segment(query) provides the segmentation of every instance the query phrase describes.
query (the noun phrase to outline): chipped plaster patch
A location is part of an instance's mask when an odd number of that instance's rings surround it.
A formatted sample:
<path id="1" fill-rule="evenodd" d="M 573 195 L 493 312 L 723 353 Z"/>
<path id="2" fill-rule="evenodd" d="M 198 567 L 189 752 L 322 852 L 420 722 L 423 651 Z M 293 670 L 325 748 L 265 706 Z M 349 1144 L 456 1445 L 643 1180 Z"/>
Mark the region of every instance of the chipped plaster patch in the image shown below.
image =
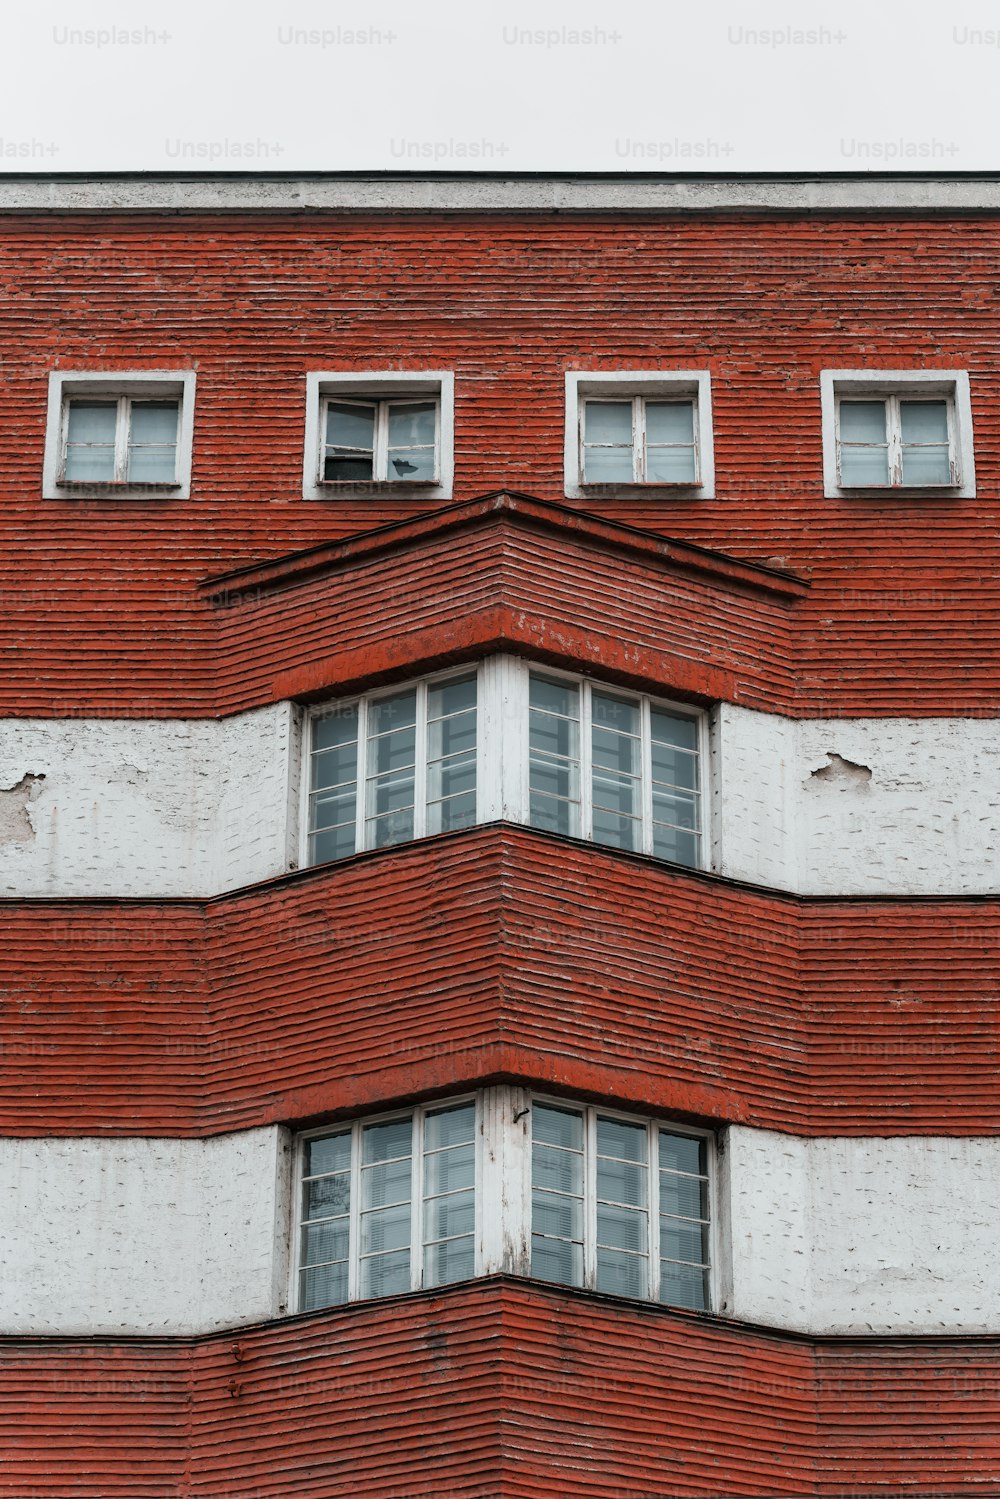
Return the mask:
<path id="1" fill-rule="evenodd" d="M 37 796 L 37 788 L 45 778 L 44 773 L 26 773 L 18 782 L 11 786 L 0 789 L 0 843 L 30 842 L 36 834 L 28 813 L 28 806 Z"/>

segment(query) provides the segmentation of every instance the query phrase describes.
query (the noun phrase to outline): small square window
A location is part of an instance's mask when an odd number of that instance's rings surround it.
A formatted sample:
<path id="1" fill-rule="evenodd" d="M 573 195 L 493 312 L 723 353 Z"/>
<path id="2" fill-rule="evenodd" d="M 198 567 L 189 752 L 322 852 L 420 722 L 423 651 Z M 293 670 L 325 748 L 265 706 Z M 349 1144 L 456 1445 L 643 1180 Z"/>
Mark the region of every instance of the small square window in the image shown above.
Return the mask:
<path id="1" fill-rule="evenodd" d="M 149 372 L 120 374 L 54 373 L 50 377 L 49 408 L 43 483 L 45 498 L 93 498 L 154 494 L 185 498 L 189 496 L 195 374 L 191 373 Z"/>
<path id="2" fill-rule="evenodd" d="M 305 498 L 328 498 L 338 495 L 415 491 L 428 498 L 450 498 L 452 482 L 453 408 L 453 378 L 449 371 L 406 374 L 308 374 L 307 379 L 307 406 L 304 487 Z"/>
<path id="3" fill-rule="evenodd" d="M 969 377 L 963 372 L 909 372 L 823 371 L 821 378 L 824 436 L 825 493 L 829 498 L 878 491 L 942 491 L 971 497 L 975 493 Z"/>
<path id="4" fill-rule="evenodd" d="M 565 485 L 567 497 L 583 498 L 637 485 L 649 489 L 711 496 L 714 492 L 714 465 L 712 445 L 710 377 L 707 372 L 659 372 L 567 373 L 566 412 Z"/>

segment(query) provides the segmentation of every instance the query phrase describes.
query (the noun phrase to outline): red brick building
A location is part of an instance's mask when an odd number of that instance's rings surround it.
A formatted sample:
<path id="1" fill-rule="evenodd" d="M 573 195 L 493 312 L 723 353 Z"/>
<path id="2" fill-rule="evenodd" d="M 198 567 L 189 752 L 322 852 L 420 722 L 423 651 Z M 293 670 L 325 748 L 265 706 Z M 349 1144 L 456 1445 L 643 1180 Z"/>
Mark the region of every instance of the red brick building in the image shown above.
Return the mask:
<path id="1" fill-rule="evenodd" d="M 0 682 L 0 919 L 4 926 L 0 1180 L 3 1495 L 60 1499 L 515 1499 L 1000 1494 L 1000 1355 L 996 930 L 1000 789 L 996 644 L 1000 619 L 1000 178 L 977 176 L 752 177 L 180 175 L 0 178 L 4 667 Z"/>

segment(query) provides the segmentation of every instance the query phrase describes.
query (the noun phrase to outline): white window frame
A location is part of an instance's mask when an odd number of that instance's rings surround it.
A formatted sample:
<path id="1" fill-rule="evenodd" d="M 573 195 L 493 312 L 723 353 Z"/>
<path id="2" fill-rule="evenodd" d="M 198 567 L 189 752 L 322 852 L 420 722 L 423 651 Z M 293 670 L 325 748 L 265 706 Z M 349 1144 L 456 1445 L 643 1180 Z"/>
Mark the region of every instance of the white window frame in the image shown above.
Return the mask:
<path id="1" fill-rule="evenodd" d="M 423 1289 L 424 1211 L 424 1129 L 427 1113 L 471 1103 L 475 1104 L 474 1145 L 474 1276 L 489 1273 L 484 1261 L 482 1224 L 484 1161 L 484 1110 L 487 1096 L 481 1092 L 439 1098 L 422 1105 L 366 1115 L 304 1132 L 294 1141 L 293 1162 L 292 1252 L 289 1256 L 289 1283 L 287 1305 L 294 1311 L 306 1310 L 302 1305 L 302 1231 L 306 1220 L 303 1213 L 305 1150 L 308 1142 L 341 1133 L 351 1133 L 351 1185 L 349 1219 L 348 1301 L 312 1311 L 332 1310 L 361 1300 L 376 1302 L 386 1298 L 361 1296 L 360 1176 L 362 1131 L 367 1127 L 404 1119 L 412 1119 L 411 1156 L 410 1286 L 409 1293 Z M 429 1289 L 442 1289 L 459 1282 L 447 1282 Z"/>
<path id="2" fill-rule="evenodd" d="M 340 1132 L 352 1134 L 350 1233 L 347 1301 L 309 1310 L 316 1315 L 362 1301 L 378 1302 L 382 1297 L 361 1297 L 360 1194 L 361 1132 L 366 1126 L 413 1118 L 409 1294 L 425 1289 L 440 1294 L 459 1281 L 423 1287 L 423 1126 L 428 1112 L 475 1102 L 474 1277 L 504 1273 L 571 1290 L 596 1291 L 596 1152 L 592 1150 L 586 1159 L 585 1234 L 585 1271 L 589 1260 L 592 1268 L 582 1287 L 574 1288 L 531 1276 L 533 1166 L 532 1157 L 532 1111 L 535 1104 L 589 1113 L 595 1141 L 597 1115 L 647 1127 L 650 1148 L 648 1163 L 650 1186 L 658 1169 L 658 1131 L 706 1141 L 709 1209 L 709 1306 L 697 1316 L 717 1312 L 723 1287 L 723 1226 L 721 1217 L 720 1142 L 715 1131 L 682 1125 L 658 1115 L 650 1116 L 555 1096 L 520 1085 L 501 1084 L 432 1099 L 419 1106 L 379 1111 L 304 1131 L 294 1140 L 290 1224 L 287 1304 L 290 1314 L 305 1312 L 301 1295 L 304 1163 L 306 1143 Z M 659 1298 L 659 1199 L 656 1195 L 655 1231 L 650 1225 L 647 1296 L 625 1299 L 634 1306 L 651 1302 L 667 1310 L 680 1308 Z"/>
<path id="3" fill-rule="evenodd" d="M 963 370 L 822 370 L 820 376 L 825 498 L 847 498 L 863 496 L 944 496 L 974 499 L 976 491 L 970 382 L 968 372 Z M 947 402 L 953 482 L 942 485 L 918 485 L 902 483 L 899 405 L 900 400 L 943 400 Z M 882 485 L 843 485 L 840 480 L 839 407 L 841 400 L 870 399 L 886 402 L 889 469 L 889 483 Z"/>
<path id="4" fill-rule="evenodd" d="M 426 698 L 430 686 L 476 674 L 477 684 L 476 825 L 502 820 L 530 826 L 529 701 L 531 674 L 581 688 L 581 832 L 573 840 L 593 842 L 590 734 L 590 706 L 594 689 L 640 705 L 642 726 L 641 773 L 643 846 L 639 853 L 654 858 L 650 761 L 650 710 L 656 707 L 696 722 L 699 772 L 699 863 L 691 866 L 658 859 L 672 868 L 707 869 L 711 864 L 713 778 L 710 754 L 710 714 L 703 708 L 619 687 L 609 682 L 506 655 L 497 655 L 415 679 L 406 680 L 366 693 L 320 703 L 304 711 L 301 739 L 301 772 L 299 792 L 299 867 L 312 867 L 309 850 L 310 826 L 311 762 L 314 720 L 333 710 L 359 705 L 354 855 L 369 851 L 365 832 L 366 808 L 363 794 L 368 707 L 373 703 L 416 688 L 418 729 L 426 727 Z M 418 732 L 414 775 L 421 797 L 414 802 L 414 838 L 382 847 L 382 853 L 428 836 L 426 829 L 426 739 Z M 592 846 L 616 853 L 614 846 L 596 843 Z"/>
<path id="5" fill-rule="evenodd" d="M 145 496 L 190 499 L 196 374 L 191 370 L 146 370 L 142 371 L 55 371 L 49 377 L 46 435 L 43 465 L 43 499 L 131 498 Z M 118 400 L 119 408 L 116 430 L 116 466 L 122 473 L 127 435 L 122 422 L 123 408 L 133 400 L 179 401 L 175 475 L 173 481 L 68 481 L 63 478 L 69 405 L 75 399 Z"/>
<path id="6" fill-rule="evenodd" d="M 570 371 L 565 375 L 565 401 L 564 487 L 566 498 L 582 499 L 612 495 L 621 491 L 709 498 L 715 497 L 715 474 L 710 371 L 662 371 Z M 602 398 L 623 401 L 631 397 L 633 401 L 633 423 L 647 400 L 693 400 L 696 477 L 694 482 L 668 483 L 635 479 L 631 482 L 587 483 L 584 479 L 583 454 L 583 413 L 585 400 Z M 633 431 L 637 439 L 644 433 L 644 426 Z"/>
<path id="7" fill-rule="evenodd" d="M 639 705 L 641 726 L 640 775 L 642 849 L 633 851 L 653 858 L 653 839 L 650 712 L 655 707 L 696 722 L 699 777 L 699 815 L 698 826 L 700 858 L 697 866 L 677 865 L 665 860 L 657 860 L 675 867 L 706 869 L 711 847 L 710 806 L 710 782 L 707 775 L 710 751 L 710 726 L 708 713 L 690 705 L 622 688 L 601 679 L 549 668 L 536 663 L 525 662 L 529 684 L 525 687 L 524 757 L 526 782 L 530 782 L 530 755 L 529 751 L 530 711 L 528 697 L 531 675 L 582 688 L 580 698 L 580 833 L 571 836 L 593 844 L 592 709 L 592 695 L 595 690 Z M 524 820 L 530 825 L 530 786 L 526 784 Z M 597 847 L 615 851 L 614 846 L 596 842 Z"/>
<path id="8" fill-rule="evenodd" d="M 369 712 L 372 705 L 410 690 L 416 690 L 414 783 L 414 837 L 384 847 L 382 851 L 405 846 L 426 836 L 427 810 L 426 780 L 427 756 L 427 703 L 429 689 L 433 686 L 474 676 L 477 684 L 476 815 L 475 825 L 489 819 L 485 813 L 486 752 L 482 720 L 484 663 L 472 663 L 330 703 L 319 704 L 308 711 L 303 739 L 303 772 L 301 778 L 300 801 L 300 863 L 302 867 L 312 866 L 309 854 L 313 724 L 332 709 L 345 709 L 356 706 L 358 710 L 355 812 L 355 855 L 375 849 L 367 840 L 367 753 Z"/>
<path id="9" fill-rule="evenodd" d="M 580 1289 L 597 1292 L 597 1202 L 596 1187 L 597 1165 L 596 1134 L 597 1116 L 633 1125 L 644 1125 L 647 1130 L 647 1165 L 650 1194 L 647 1206 L 648 1245 L 647 1260 L 647 1295 L 642 1298 L 624 1298 L 639 1304 L 649 1300 L 661 1306 L 675 1305 L 660 1299 L 659 1170 L 658 1135 L 661 1130 L 705 1142 L 708 1184 L 709 1226 L 708 1306 L 702 1313 L 711 1313 L 719 1306 L 720 1230 L 718 1164 L 718 1142 L 714 1131 L 686 1126 L 659 1117 L 632 1114 L 614 1108 L 531 1092 L 528 1108 L 539 1105 L 583 1114 L 584 1120 L 584 1203 L 583 1284 Z M 530 1270 L 532 1224 L 532 1133 L 529 1129 L 528 1151 L 527 1220 L 528 1263 L 524 1273 L 537 1280 Z M 656 1212 L 653 1211 L 653 1176 L 656 1172 Z M 562 1282 L 543 1282 L 547 1284 L 566 1284 Z"/>
<path id="10" fill-rule="evenodd" d="M 454 372 L 429 369 L 425 371 L 313 371 L 307 373 L 303 481 L 303 498 L 315 500 L 371 496 L 418 495 L 423 499 L 452 499 L 454 460 Z M 393 399 L 412 401 L 423 398 L 437 402 L 436 444 L 436 479 L 416 481 L 384 478 L 368 480 L 326 480 L 322 478 L 325 443 L 325 417 L 327 400 L 380 404 L 379 430 L 388 426 L 380 405 Z"/>

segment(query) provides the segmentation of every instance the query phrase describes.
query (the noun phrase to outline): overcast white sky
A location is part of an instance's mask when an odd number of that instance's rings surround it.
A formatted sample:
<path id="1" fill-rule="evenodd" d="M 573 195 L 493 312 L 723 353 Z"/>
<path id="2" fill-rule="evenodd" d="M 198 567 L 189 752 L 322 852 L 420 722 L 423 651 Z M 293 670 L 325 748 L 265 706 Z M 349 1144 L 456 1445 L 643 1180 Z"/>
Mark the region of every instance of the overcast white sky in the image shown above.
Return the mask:
<path id="1" fill-rule="evenodd" d="M 6 11 L 0 95 L 0 171 L 148 169 L 437 169 L 667 171 L 1000 169 L 1000 4 L 916 5 L 843 0 L 834 5 L 744 4 L 723 0 L 691 5 L 588 0 L 461 4 L 453 0 L 372 0 L 368 7 L 336 0 L 290 0 L 287 10 L 255 0 L 224 7 L 212 0 L 40 3 Z"/>

